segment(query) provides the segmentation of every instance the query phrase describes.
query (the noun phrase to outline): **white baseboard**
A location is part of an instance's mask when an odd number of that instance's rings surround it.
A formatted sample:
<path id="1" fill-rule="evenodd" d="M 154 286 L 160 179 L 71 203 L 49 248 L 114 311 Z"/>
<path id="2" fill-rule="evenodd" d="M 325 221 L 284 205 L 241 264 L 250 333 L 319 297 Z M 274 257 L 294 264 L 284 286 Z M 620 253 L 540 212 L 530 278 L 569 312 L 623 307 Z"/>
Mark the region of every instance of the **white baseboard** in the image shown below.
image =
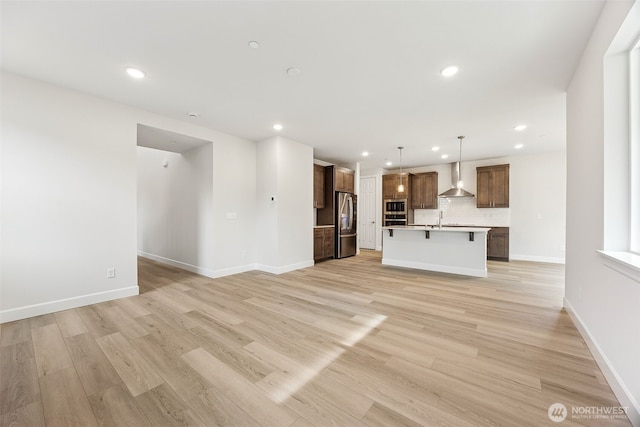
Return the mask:
<path id="1" fill-rule="evenodd" d="M 112 300 L 125 297 L 134 296 L 139 294 L 139 287 L 136 285 L 129 287 L 123 288 L 63 299 L 36 304 L 0 311 L 0 323 L 8 322 L 70 309 Z"/>
<path id="2" fill-rule="evenodd" d="M 313 266 L 314 264 L 313 259 L 308 261 L 304 261 L 299 263 L 292 264 L 285 266 L 278 267 L 261 264 L 256 264 L 254 269 L 278 275 L 286 273 L 292 271 Z"/>
<path id="3" fill-rule="evenodd" d="M 160 263 L 182 269 L 198 274 L 211 278 L 217 278 L 254 270 L 256 269 L 255 264 L 248 264 L 240 266 L 217 270 L 213 270 L 197 266 L 179 261 L 153 254 L 147 253 L 142 251 L 138 251 L 138 255 L 142 257 L 147 258 Z"/>
<path id="4" fill-rule="evenodd" d="M 211 270 L 152 254 L 141 251 L 137 251 L 139 256 L 153 260 L 157 262 L 179 268 L 211 278 L 217 278 L 249 271 L 256 270 L 262 271 L 278 275 L 299 269 L 314 266 L 314 261 L 312 260 L 302 262 L 279 267 L 262 264 L 250 264 L 217 270 Z"/>
<path id="5" fill-rule="evenodd" d="M 138 251 L 138 256 L 140 256 L 160 263 L 182 269 L 198 274 L 203 275 L 209 277 L 218 277 L 214 275 L 215 271 L 183 262 L 142 251 Z"/>
<path id="6" fill-rule="evenodd" d="M 217 270 L 214 271 L 214 276 L 210 276 L 202 274 L 208 277 L 217 278 L 237 274 L 255 270 L 257 266 L 254 264 L 247 264 L 245 265 L 233 267 Z"/>
<path id="7" fill-rule="evenodd" d="M 565 264 L 565 259 L 563 258 L 550 257 L 534 256 L 530 255 L 510 254 L 509 257 L 510 260 L 529 261 L 535 262 L 550 263 L 561 264 Z"/>
<path id="8" fill-rule="evenodd" d="M 580 317 L 575 311 L 568 300 L 564 297 L 564 306 L 571 319 L 585 341 L 597 364 L 603 373 L 613 392 L 622 406 L 628 408 L 627 415 L 631 423 L 635 427 L 640 427 L 640 404 L 634 397 L 625 385 L 623 380 L 619 376 L 607 357 L 593 337 L 588 329 Z"/>

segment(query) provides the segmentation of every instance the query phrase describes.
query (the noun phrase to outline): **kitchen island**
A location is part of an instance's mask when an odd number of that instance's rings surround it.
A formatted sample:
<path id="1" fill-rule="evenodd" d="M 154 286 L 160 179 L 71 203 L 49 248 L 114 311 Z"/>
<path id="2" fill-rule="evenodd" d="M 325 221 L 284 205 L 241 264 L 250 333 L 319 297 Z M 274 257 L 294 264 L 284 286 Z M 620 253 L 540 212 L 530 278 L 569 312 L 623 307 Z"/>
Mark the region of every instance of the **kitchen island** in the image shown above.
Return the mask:
<path id="1" fill-rule="evenodd" d="M 457 274 L 478 277 L 487 277 L 487 233 L 491 228 L 479 227 L 395 226 L 383 227 L 382 264 L 386 265 Z"/>

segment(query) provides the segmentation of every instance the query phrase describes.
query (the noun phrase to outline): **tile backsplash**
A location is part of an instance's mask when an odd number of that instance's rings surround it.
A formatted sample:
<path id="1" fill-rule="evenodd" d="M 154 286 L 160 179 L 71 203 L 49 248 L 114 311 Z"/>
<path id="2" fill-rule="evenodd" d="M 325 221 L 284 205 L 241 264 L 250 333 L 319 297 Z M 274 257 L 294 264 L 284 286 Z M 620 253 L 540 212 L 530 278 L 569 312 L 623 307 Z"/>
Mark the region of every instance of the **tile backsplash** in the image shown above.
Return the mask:
<path id="1" fill-rule="evenodd" d="M 438 210 L 432 209 L 418 209 L 414 210 L 414 223 L 432 225 L 438 223 L 438 212 L 442 210 L 443 214 L 442 224 L 470 225 L 510 227 L 510 208 L 476 208 L 476 198 L 438 198 Z"/>

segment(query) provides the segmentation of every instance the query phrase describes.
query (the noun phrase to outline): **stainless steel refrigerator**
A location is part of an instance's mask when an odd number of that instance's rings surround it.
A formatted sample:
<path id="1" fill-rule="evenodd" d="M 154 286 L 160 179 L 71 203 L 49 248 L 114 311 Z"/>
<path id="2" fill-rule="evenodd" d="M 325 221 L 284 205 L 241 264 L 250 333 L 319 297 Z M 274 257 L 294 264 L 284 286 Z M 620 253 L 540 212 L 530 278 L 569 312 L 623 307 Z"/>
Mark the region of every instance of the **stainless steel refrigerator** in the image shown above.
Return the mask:
<path id="1" fill-rule="evenodd" d="M 357 196 L 352 193 L 340 192 L 336 192 L 336 247 L 335 258 L 341 258 L 356 255 L 357 230 Z"/>

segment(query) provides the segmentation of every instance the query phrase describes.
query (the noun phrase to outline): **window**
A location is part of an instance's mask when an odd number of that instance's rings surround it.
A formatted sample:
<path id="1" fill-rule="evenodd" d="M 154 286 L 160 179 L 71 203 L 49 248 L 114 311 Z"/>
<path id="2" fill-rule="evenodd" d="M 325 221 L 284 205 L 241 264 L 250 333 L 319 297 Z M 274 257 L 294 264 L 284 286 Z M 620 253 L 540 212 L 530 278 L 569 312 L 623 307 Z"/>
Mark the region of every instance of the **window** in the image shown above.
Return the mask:
<path id="1" fill-rule="evenodd" d="M 630 190 L 630 237 L 629 248 L 631 252 L 640 255 L 640 42 L 639 40 L 629 54 L 629 71 L 630 75 L 629 88 L 629 113 L 630 118 L 629 135 L 630 173 L 629 172 Z"/>
<path id="2" fill-rule="evenodd" d="M 604 264 L 640 283 L 640 2 L 636 2 L 627 17 L 610 46 L 604 59 L 604 234 L 602 253 L 605 257 Z"/>

